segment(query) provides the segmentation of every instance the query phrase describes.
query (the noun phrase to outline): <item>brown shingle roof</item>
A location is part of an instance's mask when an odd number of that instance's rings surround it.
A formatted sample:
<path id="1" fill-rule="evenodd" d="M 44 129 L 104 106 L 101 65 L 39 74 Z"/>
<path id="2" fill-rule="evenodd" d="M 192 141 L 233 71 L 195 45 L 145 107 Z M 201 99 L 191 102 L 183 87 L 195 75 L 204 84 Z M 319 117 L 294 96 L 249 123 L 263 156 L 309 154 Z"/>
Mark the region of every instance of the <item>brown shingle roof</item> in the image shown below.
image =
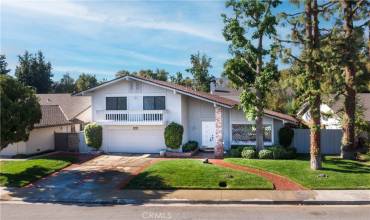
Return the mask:
<path id="1" fill-rule="evenodd" d="M 40 105 L 59 105 L 62 110 L 66 116 L 68 120 L 72 120 L 73 119 L 82 112 L 89 108 L 91 105 L 91 97 L 85 96 L 71 96 L 71 94 L 65 93 L 61 94 L 37 94 L 39 101 Z"/>
<path id="2" fill-rule="evenodd" d="M 48 127 L 62 125 L 72 124 L 66 117 L 64 113 L 62 112 L 61 108 L 57 105 L 41 105 L 42 118 L 38 124 L 35 124 L 35 128 L 46 127 Z"/>

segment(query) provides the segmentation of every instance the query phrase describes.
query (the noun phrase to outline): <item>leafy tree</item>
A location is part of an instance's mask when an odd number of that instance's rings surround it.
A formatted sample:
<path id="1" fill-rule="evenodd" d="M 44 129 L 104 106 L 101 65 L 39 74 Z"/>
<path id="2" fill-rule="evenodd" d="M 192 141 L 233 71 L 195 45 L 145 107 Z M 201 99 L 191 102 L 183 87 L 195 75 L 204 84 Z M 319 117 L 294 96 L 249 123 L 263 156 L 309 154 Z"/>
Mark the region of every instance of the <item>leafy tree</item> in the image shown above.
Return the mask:
<path id="1" fill-rule="evenodd" d="M 299 83 L 297 77 L 294 77 L 291 72 L 291 69 L 287 69 L 279 71 L 279 81 L 273 81 L 270 91 L 268 92 L 266 105 L 268 109 L 279 112 L 292 115 L 296 115 L 300 107 L 300 104 L 297 98 L 299 90 L 298 92 L 296 89 L 297 84 Z"/>
<path id="2" fill-rule="evenodd" d="M 64 74 L 62 78 L 61 78 L 59 82 L 55 82 L 53 85 L 53 91 L 56 93 L 73 93 L 76 89 L 76 87 L 74 79 L 71 77 L 70 77 L 69 73 L 65 73 L 67 74 Z"/>
<path id="3" fill-rule="evenodd" d="M 136 75 L 142 77 L 143 77 L 156 80 L 167 81 L 168 79 L 169 73 L 163 69 L 158 69 L 158 68 L 154 71 L 153 71 L 149 69 L 145 70 L 141 70 L 138 72 L 134 72 L 131 74 Z"/>
<path id="4" fill-rule="evenodd" d="M 76 88 L 77 92 L 80 92 L 96 86 L 98 85 L 98 82 L 95 76 L 96 75 L 93 75 L 82 73 L 76 81 Z"/>
<path id="5" fill-rule="evenodd" d="M 266 105 L 267 95 L 273 81 L 277 79 L 277 68 L 275 64 L 274 47 L 272 44 L 268 49 L 264 42 L 264 37 L 270 38 L 276 34 L 276 29 L 277 21 L 276 16 L 272 14 L 272 8 L 274 8 L 281 2 L 277 0 L 257 1 L 241 1 L 231 0 L 226 3 L 226 7 L 231 7 L 233 11 L 232 16 L 223 15 L 225 25 L 224 30 L 224 38 L 231 43 L 229 50 L 234 57 L 225 63 L 225 73 L 228 78 L 237 88 L 242 90 L 240 98 L 242 108 L 245 113 L 247 118 L 256 118 L 256 144 L 257 150 L 263 149 L 263 126 L 262 118 Z"/>
<path id="6" fill-rule="evenodd" d="M 156 71 L 154 73 L 153 79 L 164 81 L 167 81 L 168 79 L 169 73 L 163 69 L 156 69 Z"/>
<path id="7" fill-rule="evenodd" d="M 8 65 L 6 61 L 6 57 L 5 55 L 1 55 L 0 53 L 0 75 L 6 74 L 10 72 L 10 69 L 7 69 L 7 65 Z"/>
<path id="8" fill-rule="evenodd" d="M 211 82 L 215 81 L 215 78 L 209 74 L 209 68 L 212 68 L 211 63 L 211 58 L 209 58 L 204 54 L 201 56 L 199 52 L 196 54 L 192 54 L 190 58 L 191 63 L 192 67 L 186 70 L 187 72 L 191 73 L 194 79 L 194 86 L 193 84 L 194 89 L 199 90 L 197 91 L 209 92 L 210 90 L 210 86 Z"/>
<path id="9" fill-rule="evenodd" d="M 127 70 L 121 70 L 119 71 L 115 74 L 115 76 L 116 78 L 126 76 L 132 74 Z"/>
<path id="10" fill-rule="evenodd" d="M 21 82 L 25 85 L 31 86 L 35 88 L 37 93 L 46 93 L 50 91 L 52 83 L 51 77 L 53 76 L 51 72 L 52 67 L 50 62 L 46 62 L 44 57 L 41 51 L 39 51 L 35 54 L 30 53 L 27 51 L 22 55 L 18 56 L 19 60 L 19 64 L 16 66 L 15 75 L 18 79 Z"/>
<path id="11" fill-rule="evenodd" d="M 188 77 L 184 78 L 181 72 L 177 72 L 175 75 L 171 76 L 170 77 L 170 81 L 179 85 L 182 85 L 188 87 L 192 87 L 193 83 L 193 80 Z"/>
<path id="12" fill-rule="evenodd" d="M 30 132 L 33 128 L 35 123 L 39 122 L 41 118 L 41 111 L 39 103 L 34 91 L 32 88 L 25 86 L 12 77 L 7 75 L 0 75 L 0 92 L 1 104 L 0 102 L 1 110 L 1 139 L 0 149 L 5 148 L 9 144 L 21 141 L 25 141 L 28 139 Z"/>

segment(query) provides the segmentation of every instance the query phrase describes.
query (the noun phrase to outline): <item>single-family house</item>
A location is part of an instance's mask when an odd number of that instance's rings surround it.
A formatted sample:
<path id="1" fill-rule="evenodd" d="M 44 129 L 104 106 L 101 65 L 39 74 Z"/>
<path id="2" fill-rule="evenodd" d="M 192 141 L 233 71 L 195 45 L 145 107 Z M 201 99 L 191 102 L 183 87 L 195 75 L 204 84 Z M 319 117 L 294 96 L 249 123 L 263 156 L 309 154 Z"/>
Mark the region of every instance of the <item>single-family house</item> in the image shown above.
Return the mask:
<path id="1" fill-rule="evenodd" d="M 246 120 L 242 110 L 237 109 L 239 102 L 235 100 L 208 93 L 196 91 L 190 88 L 167 82 L 129 75 L 117 78 L 76 94 L 76 96 L 91 96 L 92 106 L 92 121 L 103 126 L 103 138 L 102 151 L 109 152 L 152 153 L 157 153 L 165 147 L 164 136 L 164 130 L 167 124 L 174 122 L 182 125 L 184 129 L 183 143 L 192 140 L 197 141 L 202 148 L 213 148 L 221 143 L 226 150 L 232 145 L 255 145 L 255 120 Z M 266 110 L 263 119 L 265 145 L 272 145 L 278 142 L 278 130 L 286 123 L 297 123 L 296 118 L 280 113 Z"/>
<path id="2" fill-rule="evenodd" d="M 342 129 L 341 120 L 341 114 L 343 113 L 344 103 L 344 98 L 340 96 L 340 98 L 336 100 L 329 103 L 325 103 L 321 104 L 320 108 L 321 114 L 321 125 L 326 129 Z M 370 93 L 358 93 L 356 97 L 358 104 L 358 108 L 361 110 L 363 119 L 370 124 Z M 297 115 L 306 125 L 310 122 L 311 117 L 308 110 L 309 106 L 305 103 L 300 110 Z"/>
<path id="3" fill-rule="evenodd" d="M 83 125 L 91 121 L 91 104 L 90 97 L 79 97 L 71 96 L 71 94 L 37 94 L 41 107 L 42 117 L 39 123 L 35 124 L 33 129 L 30 133 L 30 135 L 27 141 L 23 141 L 11 144 L 2 150 L 0 152 L 0 156 L 12 156 L 18 154 L 30 155 L 47 151 L 54 150 L 55 146 L 54 139 L 54 133 L 62 133 L 79 132 L 83 127 Z"/>

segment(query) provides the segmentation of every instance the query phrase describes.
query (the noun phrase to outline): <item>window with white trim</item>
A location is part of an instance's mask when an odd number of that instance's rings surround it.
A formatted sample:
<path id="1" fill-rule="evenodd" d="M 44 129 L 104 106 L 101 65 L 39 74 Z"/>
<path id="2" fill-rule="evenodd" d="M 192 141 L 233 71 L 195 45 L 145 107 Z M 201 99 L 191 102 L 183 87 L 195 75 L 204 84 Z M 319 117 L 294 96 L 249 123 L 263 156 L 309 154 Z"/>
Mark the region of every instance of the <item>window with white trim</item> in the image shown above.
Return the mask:
<path id="1" fill-rule="evenodd" d="M 232 142 L 235 143 L 241 143 L 256 142 L 256 128 L 255 124 L 232 124 Z M 264 131 L 263 136 L 264 142 L 272 142 L 272 125 L 270 124 L 266 124 L 262 126 Z"/>

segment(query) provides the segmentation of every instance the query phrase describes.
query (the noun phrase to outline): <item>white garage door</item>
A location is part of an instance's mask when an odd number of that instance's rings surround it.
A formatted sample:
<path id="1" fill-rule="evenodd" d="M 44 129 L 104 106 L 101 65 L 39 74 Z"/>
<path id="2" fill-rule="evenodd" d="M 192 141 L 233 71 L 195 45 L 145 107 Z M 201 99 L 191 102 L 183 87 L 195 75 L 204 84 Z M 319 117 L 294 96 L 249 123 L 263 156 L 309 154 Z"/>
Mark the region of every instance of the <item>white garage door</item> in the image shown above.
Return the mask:
<path id="1" fill-rule="evenodd" d="M 151 126 L 135 127 L 138 129 L 133 129 L 133 127 L 129 126 L 127 127 L 123 127 L 112 129 L 107 129 L 107 133 L 106 136 L 108 140 L 107 143 L 108 143 L 107 150 L 109 152 L 134 153 L 159 153 L 159 151 L 165 147 L 164 140 L 164 126 Z"/>

